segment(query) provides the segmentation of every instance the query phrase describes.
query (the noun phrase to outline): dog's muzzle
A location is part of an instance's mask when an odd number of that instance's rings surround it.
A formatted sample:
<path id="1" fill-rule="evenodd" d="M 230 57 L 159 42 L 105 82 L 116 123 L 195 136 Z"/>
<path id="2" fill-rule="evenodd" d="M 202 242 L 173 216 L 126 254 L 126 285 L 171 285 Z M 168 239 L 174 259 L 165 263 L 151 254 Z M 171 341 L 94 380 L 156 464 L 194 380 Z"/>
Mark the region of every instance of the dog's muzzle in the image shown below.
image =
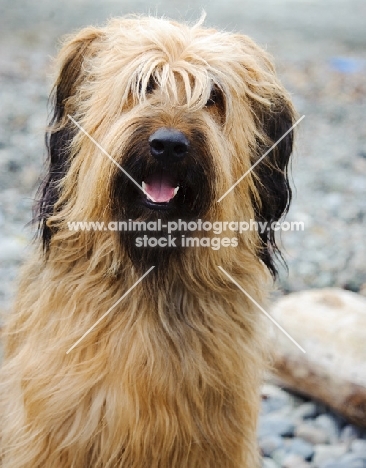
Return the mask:
<path id="1" fill-rule="evenodd" d="M 212 182 L 215 178 L 211 156 L 205 143 L 205 136 L 194 127 L 189 131 L 189 135 L 179 129 L 164 126 L 151 128 L 151 124 L 148 120 L 141 123 L 132 136 L 126 150 L 122 168 L 141 186 L 142 192 L 119 170 L 111 185 L 115 215 L 127 219 L 155 219 L 159 216 L 165 219 L 192 219 L 204 215 L 207 211 L 213 198 L 212 191 Z"/>
<path id="2" fill-rule="evenodd" d="M 159 169 L 152 173 L 146 176 L 142 183 L 143 190 L 146 194 L 146 204 L 151 208 L 162 208 L 170 203 L 177 194 L 179 189 L 179 181 L 177 177 L 177 168 L 187 155 L 189 148 L 189 142 L 186 136 L 180 131 L 168 128 L 160 128 L 150 136 L 149 141 L 150 154 L 158 163 Z"/>

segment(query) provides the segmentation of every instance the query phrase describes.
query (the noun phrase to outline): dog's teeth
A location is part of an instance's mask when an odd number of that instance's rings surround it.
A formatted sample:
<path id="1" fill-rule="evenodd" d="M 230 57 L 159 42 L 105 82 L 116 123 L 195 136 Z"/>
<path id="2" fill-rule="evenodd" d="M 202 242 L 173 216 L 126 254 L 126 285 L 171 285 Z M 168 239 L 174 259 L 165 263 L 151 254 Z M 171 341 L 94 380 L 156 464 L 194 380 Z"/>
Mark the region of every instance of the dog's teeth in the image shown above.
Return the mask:
<path id="1" fill-rule="evenodd" d="M 179 186 L 177 186 L 174 190 L 174 197 L 176 195 L 179 189 Z"/>
<path id="2" fill-rule="evenodd" d="M 144 193 L 147 197 L 147 199 L 151 200 L 151 201 L 155 202 L 155 200 L 150 196 L 146 190 L 146 184 L 143 180 L 141 185 Z"/>

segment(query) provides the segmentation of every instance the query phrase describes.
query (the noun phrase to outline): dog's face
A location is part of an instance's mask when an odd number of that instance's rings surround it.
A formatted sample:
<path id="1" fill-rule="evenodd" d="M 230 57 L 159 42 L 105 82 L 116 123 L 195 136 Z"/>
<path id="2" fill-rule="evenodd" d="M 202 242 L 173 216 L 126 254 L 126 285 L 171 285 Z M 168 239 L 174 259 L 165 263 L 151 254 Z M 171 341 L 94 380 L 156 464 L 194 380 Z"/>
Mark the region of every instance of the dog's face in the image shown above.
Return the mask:
<path id="1" fill-rule="evenodd" d="M 44 245 L 48 247 L 54 234 L 64 226 L 66 220 L 87 221 L 177 219 L 246 220 L 255 217 L 258 221 L 277 221 L 287 209 L 291 194 L 287 179 L 287 167 L 292 148 L 292 135 L 285 138 L 222 202 L 217 201 L 294 122 L 294 111 L 267 55 L 247 37 L 205 29 L 197 25 L 192 27 L 154 18 L 114 19 L 103 29 L 88 28 L 82 31 L 65 45 L 60 55 L 60 73 L 54 89 L 54 112 L 48 137 L 50 164 L 49 173 L 42 190 L 40 208 Z M 271 253 L 275 247 L 273 231 L 269 229 L 258 241 L 260 245 L 259 255 L 269 268 L 274 271 Z M 69 116 L 76 120 L 84 131 L 77 128 Z"/>
<path id="2" fill-rule="evenodd" d="M 140 219 L 151 220 L 159 218 L 169 220 L 181 218 L 188 219 L 204 217 L 214 199 L 214 187 L 212 183 L 216 178 L 214 161 L 208 143 L 213 122 L 209 122 L 203 111 L 190 111 L 179 106 L 167 105 L 158 85 L 154 84 L 155 88 L 148 88 L 149 93 L 144 104 L 138 104 L 139 116 L 134 115 L 127 142 L 119 158 L 119 162 L 125 171 L 141 186 L 142 190 L 117 168 L 111 184 L 111 197 L 114 201 L 113 211 L 116 219 Z M 138 108 L 134 108 L 134 114 Z"/>

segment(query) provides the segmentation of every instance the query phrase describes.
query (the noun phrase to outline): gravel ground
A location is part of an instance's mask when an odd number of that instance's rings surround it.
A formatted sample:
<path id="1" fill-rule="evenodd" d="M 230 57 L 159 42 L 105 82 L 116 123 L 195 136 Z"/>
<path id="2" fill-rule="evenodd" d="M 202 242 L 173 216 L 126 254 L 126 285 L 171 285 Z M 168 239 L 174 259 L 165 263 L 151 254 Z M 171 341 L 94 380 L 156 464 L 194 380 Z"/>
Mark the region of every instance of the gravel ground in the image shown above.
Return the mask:
<path id="1" fill-rule="evenodd" d="M 299 126 L 297 145 L 292 167 L 293 180 L 296 190 L 287 221 L 304 221 L 304 232 L 282 232 L 281 240 L 289 270 L 281 269 L 279 287 L 284 293 L 309 288 L 336 286 L 366 293 L 365 197 L 366 191 L 366 47 L 366 29 L 364 23 L 366 4 L 363 0 L 266 0 L 261 2 L 230 0 L 224 3 L 214 0 L 207 4 L 201 1 L 183 5 L 176 1 L 161 1 L 157 5 L 144 2 L 91 1 L 69 0 L 54 4 L 49 0 L 35 2 L 15 0 L 0 0 L 0 81 L 0 310 L 8 310 L 13 298 L 18 267 L 26 256 L 33 233 L 31 228 L 26 226 L 30 219 L 35 190 L 44 160 L 43 131 L 47 116 L 47 98 L 50 88 L 52 69 L 50 57 L 55 54 L 58 37 L 88 23 L 101 23 L 109 16 L 134 12 L 155 12 L 179 19 L 196 19 L 204 7 L 207 13 L 207 24 L 243 32 L 250 35 L 274 55 L 281 78 L 292 94 L 298 113 L 307 116 Z M 366 435 L 314 402 L 306 402 L 275 387 L 268 387 L 259 432 L 259 439 L 265 458 L 264 467 L 366 468 Z"/>
<path id="2" fill-rule="evenodd" d="M 366 431 L 349 424 L 342 418 L 329 411 L 322 405 L 291 394 L 271 385 L 265 385 L 263 389 L 263 397 L 262 410 L 258 432 L 259 445 L 264 456 L 262 468 L 366 468 Z"/>

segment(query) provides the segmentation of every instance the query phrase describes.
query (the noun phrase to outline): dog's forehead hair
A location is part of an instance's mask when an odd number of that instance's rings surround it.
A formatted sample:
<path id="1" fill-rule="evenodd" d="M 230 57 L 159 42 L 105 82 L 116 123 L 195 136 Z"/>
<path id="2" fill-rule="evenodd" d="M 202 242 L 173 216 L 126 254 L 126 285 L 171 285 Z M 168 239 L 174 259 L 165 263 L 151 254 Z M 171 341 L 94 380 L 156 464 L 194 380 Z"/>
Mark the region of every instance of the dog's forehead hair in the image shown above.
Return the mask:
<path id="1" fill-rule="evenodd" d="M 162 53 L 169 63 L 173 63 L 180 60 L 184 54 L 186 58 L 191 58 L 200 62 L 203 57 L 204 62 L 214 51 L 214 55 L 221 54 L 228 48 L 233 48 L 233 35 L 212 29 L 204 28 L 197 24 L 191 27 L 189 25 L 152 17 L 143 17 L 131 19 L 115 19 L 109 22 L 104 30 L 107 34 L 107 36 L 114 45 L 121 43 L 126 54 L 131 57 L 137 54 L 153 52 L 155 54 Z"/>
<path id="2" fill-rule="evenodd" d="M 248 62 L 247 70 L 254 69 L 254 57 L 243 52 L 243 36 L 236 35 L 196 26 L 190 27 L 186 25 L 155 18 L 141 18 L 137 19 L 124 19 L 112 20 L 103 31 L 103 38 L 96 56 L 92 58 L 93 74 L 99 76 L 103 80 L 109 81 L 112 88 L 124 91 L 123 102 L 126 102 L 129 92 L 145 101 L 151 78 L 172 102 L 172 98 L 178 103 L 182 103 L 182 94 L 185 94 L 183 102 L 191 108 L 196 105 L 203 106 L 209 97 L 213 84 L 233 95 L 243 87 L 243 69 L 241 65 L 244 59 Z M 248 48 L 251 44 L 248 38 Z"/>

